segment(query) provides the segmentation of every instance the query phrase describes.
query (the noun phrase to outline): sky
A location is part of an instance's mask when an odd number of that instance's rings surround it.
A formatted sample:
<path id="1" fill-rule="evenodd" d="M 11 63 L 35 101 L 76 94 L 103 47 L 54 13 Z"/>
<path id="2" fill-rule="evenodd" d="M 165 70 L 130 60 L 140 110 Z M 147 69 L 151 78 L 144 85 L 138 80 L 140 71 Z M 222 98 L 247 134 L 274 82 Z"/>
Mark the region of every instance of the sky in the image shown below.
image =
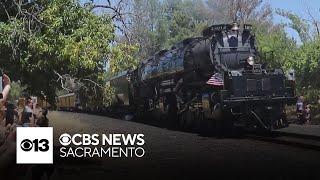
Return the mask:
<path id="1" fill-rule="evenodd" d="M 298 15 L 304 19 L 310 20 L 310 18 L 307 11 L 309 7 L 311 13 L 317 18 L 320 19 L 320 0 L 267 0 L 267 1 L 272 7 L 273 8 L 278 8 L 286 10 L 291 11 Z M 301 43 L 297 33 L 293 30 L 289 28 L 285 28 L 289 36 L 294 38 L 299 42 L 297 43 Z M 280 16 L 275 14 L 274 17 L 274 22 L 276 23 L 287 22 L 285 18 L 283 18 Z"/>
<path id="2" fill-rule="evenodd" d="M 291 11 L 298 15 L 304 19 L 310 20 L 310 16 L 309 18 L 307 11 L 309 7 L 310 10 L 319 21 L 320 19 L 320 0 L 266 0 L 264 1 L 270 4 L 272 8 L 277 9 L 277 8 L 282 9 L 289 11 Z M 297 33 L 293 30 L 289 28 L 286 28 L 286 32 L 287 32 L 289 37 L 292 37 L 297 40 L 298 44 L 302 44 Z M 284 18 L 276 14 L 274 14 L 274 19 L 273 19 L 275 23 L 287 22 L 287 19 Z M 95 0 L 95 3 L 100 4 L 104 4 L 105 1 L 106 3 L 106 0 Z M 80 0 L 84 2 L 88 0 Z M 113 0 L 110 1 L 113 2 Z"/>

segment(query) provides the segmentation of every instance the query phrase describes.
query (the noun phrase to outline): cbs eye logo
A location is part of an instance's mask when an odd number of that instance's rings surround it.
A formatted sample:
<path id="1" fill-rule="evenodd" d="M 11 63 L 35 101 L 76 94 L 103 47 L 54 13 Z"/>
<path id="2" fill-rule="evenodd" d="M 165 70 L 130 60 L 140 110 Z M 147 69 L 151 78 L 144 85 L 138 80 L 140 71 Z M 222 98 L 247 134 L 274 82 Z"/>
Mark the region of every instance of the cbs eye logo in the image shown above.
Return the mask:
<path id="1" fill-rule="evenodd" d="M 59 139 L 61 145 L 66 146 L 70 145 L 71 143 L 71 136 L 69 134 L 65 133 L 61 135 Z"/>
<path id="2" fill-rule="evenodd" d="M 25 139 L 21 141 L 20 146 L 23 151 L 28 152 L 32 150 L 35 152 L 41 151 L 39 152 L 45 152 L 49 150 L 49 141 L 46 139 L 35 139 L 32 141 L 29 139 Z"/>

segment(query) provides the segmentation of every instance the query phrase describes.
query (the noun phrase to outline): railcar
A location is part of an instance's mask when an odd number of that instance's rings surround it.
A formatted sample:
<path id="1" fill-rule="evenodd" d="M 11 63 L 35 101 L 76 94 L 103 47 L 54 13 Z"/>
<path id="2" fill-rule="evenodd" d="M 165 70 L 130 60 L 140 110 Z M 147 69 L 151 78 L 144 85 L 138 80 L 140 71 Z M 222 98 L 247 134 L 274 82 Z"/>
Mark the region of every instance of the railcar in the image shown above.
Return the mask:
<path id="1" fill-rule="evenodd" d="M 77 111 L 82 109 L 80 105 L 80 100 L 77 94 L 75 93 L 68 93 L 70 94 L 65 94 L 57 97 L 56 101 L 57 105 L 57 109 L 59 110 L 72 111 Z"/>
<path id="2" fill-rule="evenodd" d="M 186 39 L 165 50 L 160 51 L 140 63 L 137 69 L 123 73 L 121 83 L 114 83 L 114 87 L 121 86 L 123 91 L 116 94 L 126 97 L 128 105 L 132 108 L 136 116 L 143 117 L 147 114 L 156 114 L 163 119 L 177 123 L 184 128 L 193 128 L 202 129 L 209 124 L 214 124 L 215 127 L 232 126 L 237 125 L 267 130 L 281 127 L 286 120 L 285 105 L 295 102 L 294 85 L 294 79 L 288 79 L 282 69 L 278 68 L 271 69 L 266 65 L 267 60 L 263 59 L 258 50 L 254 35 L 252 31 L 252 26 L 247 24 L 240 26 L 236 23 L 213 25 L 203 31 L 203 36 Z"/>

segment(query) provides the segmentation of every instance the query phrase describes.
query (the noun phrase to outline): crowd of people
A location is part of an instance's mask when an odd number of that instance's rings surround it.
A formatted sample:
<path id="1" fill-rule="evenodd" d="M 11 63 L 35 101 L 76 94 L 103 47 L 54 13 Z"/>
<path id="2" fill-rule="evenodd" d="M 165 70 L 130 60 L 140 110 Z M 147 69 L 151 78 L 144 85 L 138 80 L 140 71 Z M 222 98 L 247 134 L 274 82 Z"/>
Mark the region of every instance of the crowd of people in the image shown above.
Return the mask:
<path id="1" fill-rule="evenodd" d="M 9 103 L 5 103 L 4 109 L 3 111 L 5 115 L 3 119 L 0 119 L 0 121 L 4 121 L 1 123 L 6 125 L 4 126 L 12 125 L 14 124 L 18 126 L 29 127 L 37 127 L 35 126 L 43 127 L 47 127 L 48 125 L 48 121 L 47 116 L 48 110 L 44 108 L 37 107 L 36 103 L 33 102 L 32 98 L 28 97 L 26 99 L 26 104 L 22 111 L 20 112 L 19 113 L 18 107 L 13 104 Z"/>
<path id="2" fill-rule="evenodd" d="M 37 107 L 37 104 L 30 97 L 26 98 L 26 102 L 25 106 L 22 111 L 19 111 L 17 106 L 13 104 L 7 103 L 9 93 L 11 86 L 11 82 L 9 77 L 4 74 L 3 77 L 3 82 L 4 86 L 2 93 L 2 99 L 0 99 L 0 173 L 0 177 L 6 179 L 14 179 L 17 177 L 17 173 L 15 161 L 16 143 L 16 127 L 46 127 L 49 125 L 49 121 L 47 117 L 48 110 Z M 19 169 L 25 171 L 31 168 L 32 175 L 32 179 L 40 179 L 47 170 L 47 166 L 42 166 L 25 166 Z M 52 174 L 52 166 L 49 169 Z"/>
<path id="3" fill-rule="evenodd" d="M 10 173 L 10 169 L 14 166 L 15 159 L 16 139 L 15 127 L 15 123 L 9 124 L 11 123 L 5 124 L 3 118 L 4 120 L 6 116 L 5 111 L 2 110 L 5 108 L 5 104 L 8 98 L 10 89 L 11 87 L 11 83 L 10 79 L 7 75 L 3 74 L 3 84 L 2 99 L 0 99 L 0 118 L 1 122 L 0 131 L 0 170 L 5 173 L 0 175 L 6 177 L 7 174 Z"/>

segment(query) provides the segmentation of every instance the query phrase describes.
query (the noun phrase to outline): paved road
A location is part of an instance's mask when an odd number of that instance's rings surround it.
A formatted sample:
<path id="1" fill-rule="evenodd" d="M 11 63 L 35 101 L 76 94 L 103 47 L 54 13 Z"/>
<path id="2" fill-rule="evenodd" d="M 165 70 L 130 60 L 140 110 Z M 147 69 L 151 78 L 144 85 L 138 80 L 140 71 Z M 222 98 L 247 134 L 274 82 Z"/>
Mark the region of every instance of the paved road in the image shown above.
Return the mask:
<path id="1" fill-rule="evenodd" d="M 278 131 L 290 133 L 303 134 L 307 135 L 318 136 L 320 137 L 320 126 L 318 125 L 304 125 L 290 124 L 290 126 L 286 128 L 281 129 Z"/>
<path id="2" fill-rule="evenodd" d="M 242 138 L 227 138 L 221 139 L 213 137 L 203 137 L 196 134 L 170 130 L 141 123 L 119 120 L 106 117 L 85 114 L 65 112 L 49 112 L 50 123 L 54 128 L 55 142 L 62 133 L 143 133 L 145 136 L 146 146 L 145 144 L 146 155 L 142 158 L 108 158 L 83 160 L 59 159 L 55 159 L 55 171 L 53 179 L 98 179 L 107 179 L 112 178 L 123 179 L 128 177 L 132 178 L 147 179 L 190 179 L 199 178 L 205 176 L 213 178 L 226 179 L 226 178 L 269 179 L 310 178 L 317 177 L 319 180 L 320 152 L 265 142 L 255 141 Z"/>

